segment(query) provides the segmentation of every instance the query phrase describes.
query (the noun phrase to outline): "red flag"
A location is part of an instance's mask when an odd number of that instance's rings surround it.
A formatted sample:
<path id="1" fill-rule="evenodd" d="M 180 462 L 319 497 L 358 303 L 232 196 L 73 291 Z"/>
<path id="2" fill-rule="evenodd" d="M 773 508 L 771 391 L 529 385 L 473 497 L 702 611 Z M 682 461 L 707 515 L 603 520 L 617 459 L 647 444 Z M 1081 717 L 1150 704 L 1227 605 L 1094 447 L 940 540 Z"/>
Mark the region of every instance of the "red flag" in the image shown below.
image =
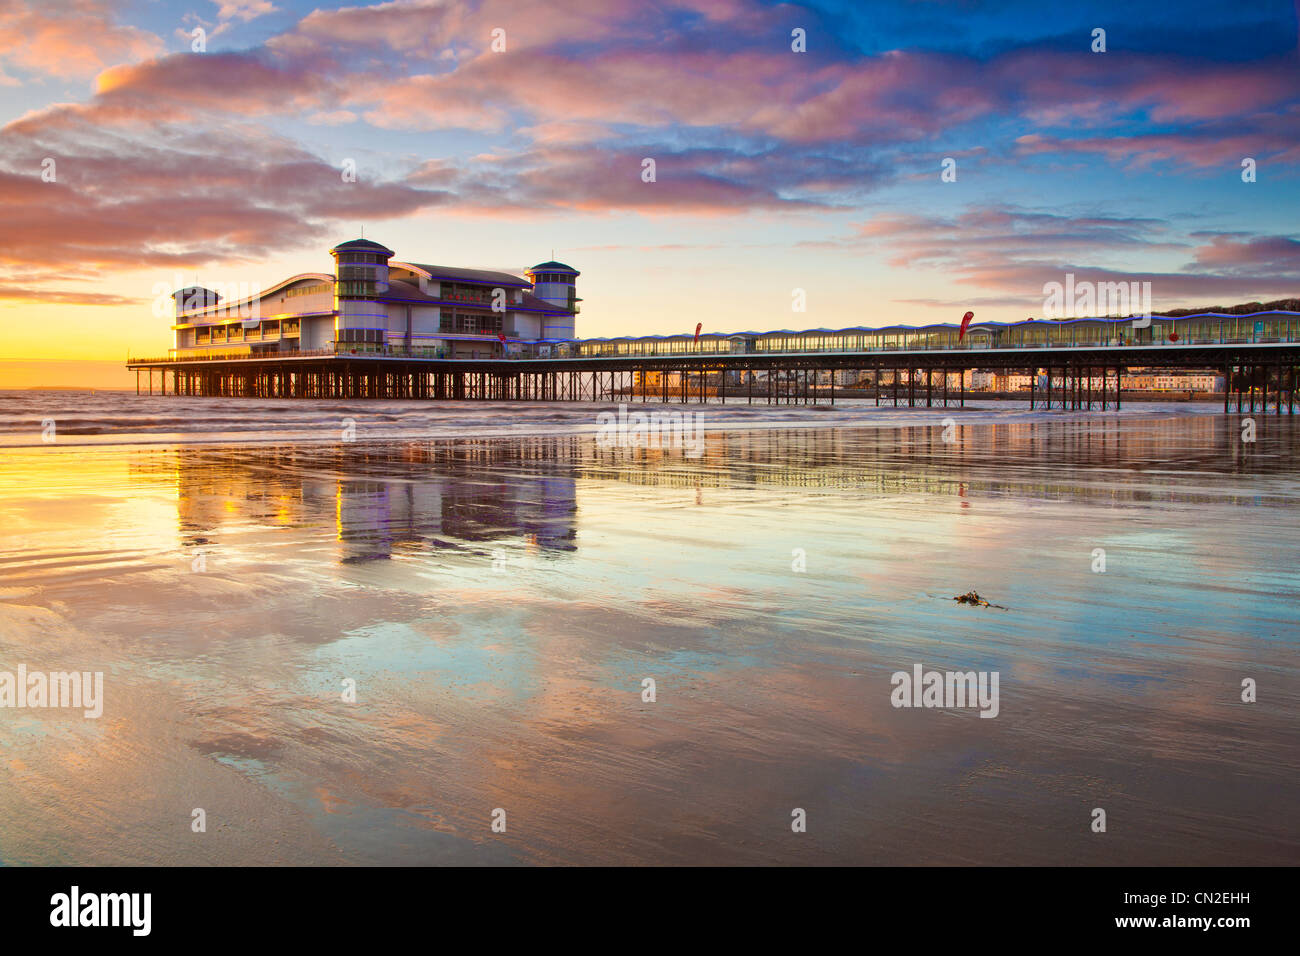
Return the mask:
<path id="1" fill-rule="evenodd" d="M 504 344 L 507 342 L 506 336 L 503 332 L 499 332 L 498 335 L 499 340 Z"/>
<path id="2" fill-rule="evenodd" d="M 697 345 L 702 328 L 702 322 L 696 324 L 697 326 L 695 332 L 694 341 Z"/>
<path id="3" fill-rule="evenodd" d="M 973 318 L 974 312 L 969 311 L 964 314 L 960 327 L 959 334 L 959 342 L 961 341 L 966 333 L 968 327 Z"/>

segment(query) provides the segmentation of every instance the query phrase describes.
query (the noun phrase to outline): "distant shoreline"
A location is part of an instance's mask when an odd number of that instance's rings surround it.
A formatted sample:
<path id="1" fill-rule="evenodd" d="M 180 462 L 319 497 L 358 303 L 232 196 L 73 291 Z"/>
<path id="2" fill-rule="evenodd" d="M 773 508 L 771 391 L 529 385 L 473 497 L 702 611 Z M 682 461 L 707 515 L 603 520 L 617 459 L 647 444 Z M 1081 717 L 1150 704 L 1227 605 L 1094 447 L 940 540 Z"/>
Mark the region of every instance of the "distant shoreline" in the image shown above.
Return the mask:
<path id="1" fill-rule="evenodd" d="M 134 388 L 102 387 L 89 388 L 82 386 L 12 386 L 0 388 L 0 392 L 9 391 L 32 392 L 50 391 L 65 392 L 87 392 L 92 393 L 107 392 L 129 394 L 134 392 Z"/>

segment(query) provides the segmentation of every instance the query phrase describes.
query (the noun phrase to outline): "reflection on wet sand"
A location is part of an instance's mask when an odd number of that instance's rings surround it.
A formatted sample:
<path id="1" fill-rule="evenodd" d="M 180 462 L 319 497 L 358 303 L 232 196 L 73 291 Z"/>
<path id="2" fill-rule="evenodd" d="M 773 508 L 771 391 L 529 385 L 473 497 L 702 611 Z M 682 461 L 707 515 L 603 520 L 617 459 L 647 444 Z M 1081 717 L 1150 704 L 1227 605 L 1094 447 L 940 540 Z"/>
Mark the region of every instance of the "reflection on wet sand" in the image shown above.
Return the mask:
<path id="1" fill-rule="evenodd" d="M 343 445 L 333 448 L 271 447 L 250 463 L 246 452 L 231 448 L 182 453 L 172 450 L 136 469 L 142 476 L 175 471 L 179 524 L 187 544 L 200 547 L 228 521 L 250 508 L 260 519 L 284 525 L 315 525 L 332 520 L 343 563 L 388 558 L 395 552 L 434 548 L 472 547 L 514 537 L 542 550 L 571 550 L 575 532 L 576 491 L 574 477 L 495 473 L 490 469 L 507 463 L 499 452 L 491 456 L 462 448 L 453 456 L 440 455 L 427 446 L 385 446 Z M 231 502 L 245 503 L 232 509 Z"/>
<path id="2" fill-rule="evenodd" d="M 957 427 L 948 443 L 939 417 L 901 428 L 709 433 L 701 459 L 653 449 L 604 449 L 585 436 L 459 442 L 19 451 L 6 459 L 0 502 L 0 662 L 106 671 L 105 717 L 91 722 L 52 711 L 0 711 L 0 861 L 23 863 L 941 863 L 1271 863 L 1295 861 L 1299 690 L 1294 562 L 1297 429 L 1267 421 L 1248 447 L 1231 419 L 1101 420 Z M 891 708 L 890 673 L 917 665 L 999 671 L 1000 715 Z M 973 586 L 1009 610 L 958 607 L 949 598 Z M 1254 706 L 1238 700 L 1245 676 L 1265 689 Z M 1092 834 L 1090 811 L 1107 807 L 1110 832 Z M 808 833 L 790 832 L 793 807 L 808 810 Z M 206 809 L 209 833 L 190 832 L 192 808 Z M 492 810 L 508 811 L 507 834 L 490 832 Z M 643 678 L 656 679 L 657 701 L 641 700 Z M 1107 551 L 1106 573 L 1090 570 L 1095 548 Z M 356 681 L 357 703 L 341 700 L 343 680 Z"/>

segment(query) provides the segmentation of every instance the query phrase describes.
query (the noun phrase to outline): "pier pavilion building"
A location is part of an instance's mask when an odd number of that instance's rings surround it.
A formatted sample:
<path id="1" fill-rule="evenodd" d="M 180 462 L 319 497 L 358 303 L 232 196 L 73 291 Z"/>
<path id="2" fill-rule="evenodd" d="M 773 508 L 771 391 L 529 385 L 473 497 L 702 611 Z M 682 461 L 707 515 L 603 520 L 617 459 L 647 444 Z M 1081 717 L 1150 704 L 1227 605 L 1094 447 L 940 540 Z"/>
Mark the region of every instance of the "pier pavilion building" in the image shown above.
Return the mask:
<path id="1" fill-rule="evenodd" d="M 575 339 L 575 318 L 580 310 L 576 289 L 577 269 L 556 261 L 541 262 L 520 276 L 509 273 L 394 260 L 395 253 L 378 242 L 357 238 L 333 247 L 333 273 L 307 273 L 290 277 L 254 295 L 229 300 L 215 290 L 192 286 L 175 291 L 174 356 L 179 359 L 274 355 L 288 353 L 384 354 L 396 350 L 416 358 L 488 359 Z"/>

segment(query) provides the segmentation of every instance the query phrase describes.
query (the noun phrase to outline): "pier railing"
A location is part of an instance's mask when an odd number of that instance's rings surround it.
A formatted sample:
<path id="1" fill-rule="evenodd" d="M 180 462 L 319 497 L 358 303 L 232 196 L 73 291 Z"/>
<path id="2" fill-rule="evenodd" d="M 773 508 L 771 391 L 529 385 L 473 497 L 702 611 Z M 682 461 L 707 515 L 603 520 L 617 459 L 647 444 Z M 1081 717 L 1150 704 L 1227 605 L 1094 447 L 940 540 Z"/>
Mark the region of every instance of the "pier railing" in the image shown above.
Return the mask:
<path id="1" fill-rule="evenodd" d="M 425 360 L 458 359 L 488 361 L 614 358 L 678 359 L 747 355 L 757 357 L 797 354 L 887 354 L 905 352 L 943 352 L 966 353 L 996 350 L 1046 351 L 1085 348 L 1136 348 L 1252 344 L 1282 344 L 1300 341 L 1300 336 L 1289 334 L 1282 336 L 1227 336 L 1179 337 L 1173 341 L 1163 338 L 1146 341 L 1107 339 L 1029 343 L 948 342 L 920 341 L 905 344 L 873 345 L 855 341 L 807 346 L 797 342 L 766 349 L 748 349 L 744 343 L 703 342 L 687 351 L 649 347 L 633 349 L 616 343 L 598 347 L 591 344 L 545 345 L 512 343 L 503 355 L 485 342 L 484 349 L 454 354 L 451 348 L 342 343 L 323 349 L 223 353 L 219 352 L 172 354 L 165 357 L 129 358 L 127 365 L 272 360 L 322 357 L 403 358 Z"/>

